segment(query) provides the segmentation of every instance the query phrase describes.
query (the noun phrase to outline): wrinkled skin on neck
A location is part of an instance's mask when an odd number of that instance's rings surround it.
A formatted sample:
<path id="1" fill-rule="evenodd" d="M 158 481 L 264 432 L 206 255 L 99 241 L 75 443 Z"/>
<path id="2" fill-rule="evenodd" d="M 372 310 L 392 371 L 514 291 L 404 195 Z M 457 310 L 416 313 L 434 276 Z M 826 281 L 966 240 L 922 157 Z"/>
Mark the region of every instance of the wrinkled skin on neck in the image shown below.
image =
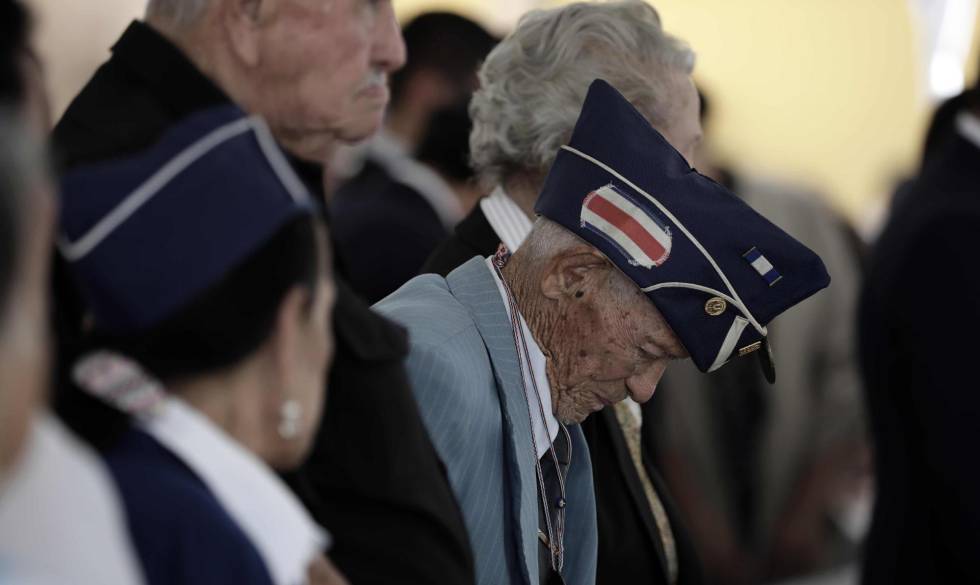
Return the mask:
<path id="1" fill-rule="evenodd" d="M 522 260 L 521 255 L 515 255 L 504 269 L 504 277 L 513 292 L 518 307 L 546 358 L 554 415 L 564 423 L 579 423 L 593 412 L 632 396 L 638 403 L 650 399 L 669 361 L 687 356 L 682 345 L 655 307 L 637 287 L 609 263 L 586 270 L 579 281 L 557 293 L 548 282 L 548 269 L 534 273 Z"/>

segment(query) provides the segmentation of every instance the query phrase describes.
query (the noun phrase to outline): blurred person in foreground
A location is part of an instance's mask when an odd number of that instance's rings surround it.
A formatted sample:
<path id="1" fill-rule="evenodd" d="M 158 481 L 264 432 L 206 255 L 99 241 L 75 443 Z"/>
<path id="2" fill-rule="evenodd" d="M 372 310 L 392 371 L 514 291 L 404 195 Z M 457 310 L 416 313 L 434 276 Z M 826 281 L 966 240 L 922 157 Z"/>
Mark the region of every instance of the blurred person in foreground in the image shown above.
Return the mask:
<path id="1" fill-rule="evenodd" d="M 403 29 L 407 53 L 407 65 L 392 75 L 392 99 L 386 115 L 384 129 L 369 143 L 360 171 L 340 187 L 330 200 L 330 210 L 336 226 L 334 237 L 339 261 L 343 262 L 351 275 L 351 286 L 370 302 L 378 301 L 417 274 L 426 259 L 462 217 L 465 210 L 457 189 L 466 181 L 453 180 L 445 171 L 420 158 L 420 147 L 431 148 L 441 135 L 449 139 L 458 126 L 451 117 L 440 121 L 453 106 L 467 103 L 477 85 L 476 70 L 497 40 L 478 24 L 460 15 L 434 11 L 416 16 Z"/>
<path id="2" fill-rule="evenodd" d="M 19 2 L 0 0 L 0 223 L 0 583 L 65 583 L 123 585 L 142 583 L 140 572 L 125 530 L 125 520 L 109 475 L 97 457 L 77 440 L 46 408 L 51 352 L 48 322 L 49 257 L 56 212 L 46 153 L 40 144 L 46 130 L 46 100 L 37 75 L 38 64 L 28 43 L 29 15 Z M 72 496 L 65 499 L 65 485 L 72 485 Z"/>
<path id="3" fill-rule="evenodd" d="M 81 409 L 86 424 L 120 425 L 119 436 L 100 449 L 125 503 L 129 528 L 149 583 L 290 585 L 298 583 L 345 584 L 323 556 L 327 537 L 290 490 L 271 470 L 293 468 L 309 452 L 322 412 L 325 378 L 334 343 L 329 329 L 334 293 L 328 267 L 326 235 L 313 201 L 286 163 L 263 122 L 229 106 L 195 114 L 168 131 L 158 144 L 144 152 L 115 161 L 77 168 L 64 176 L 58 245 L 81 291 L 92 321 L 85 351 L 73 368 L 73 378 L 104 410 Z"/>
<path id="4" fill-rule="evenodd" d="M 864 530 L 851 527 L 851 513 L 866 510 L 870 496 L 868 443 L 857 356 L 855 324 L 861 261 L 846 223 L 814 194 L 795 187 L 745 177 L 719 162 L 710 151 L 712 112 L 709 101 L 702 95 L 702 123 L 709 138 L 698 150 L 697 169 L 717 179 L 745 202 L 822 256 L 835 286 L 786 312 L 770 329 L 769 339 L 780 368 L 779 380 L 770 386 L 756 369 L 741 361 L 706 376 L 684 363 L 664 375 L 658 400 L 644 405 L 644 417 L 652 422 L 646 438 L 693 534 L 710 582 L 730 584 L 768 582 L 830 570 L 854 561 Z"/>
<path id="5" fill-rule="evenodd" d="M 312 192 L 322 198 L 323 164 L 337 145 L 366 139 L 380 128 L 388 96 L 387 76 L 404 63 L 404 49 L 390 0 L 150 0 L 145 22 L 133 22 L 114 45 L 111 56 L 72 102 L 53 133 L 65 169 L 132 153 L 155 143 L 167 128 L 198 110 L 231 102 L 266 119 L 275 139 L 291 155 L 289 161 Z M 342 264 L 336 266 L 337 301 L 333 320 L 338 352 L 330 376 L 330 402 L 309 460 L 288 479 L 321 524 L 329 529 L 335 541 L 330 555 L 344 574 L 355 583 L 471 583 L 472 560 L 460 512 L 413 401 L 403 366 L 408 347 L 402 330 L 376 314 L 348 287 Z M 66 375 L 77 352 L 85 316 L 74 285 L 63 268 L 56 277 L 59 311 L 62 387 L 71 386 Z"/>
<path id="6" fill-rule="evenodd" d="M 581 422 L 590 414 L 630 397 L 639 403 L 650 399 L 669 361 L 690 356 L 702 370 L 716 369 L 735 356 L 765 350 L 765 322 L 830 283 L 819 258 L 710 180 L 698 174 L 616 89 L 601 79 L 591 84 L 573 134 L 557 155 L 534 208 L 539 216 L 522 246 L 513 255 L 502 245 L 493 257 L 476 256 L 446 276 L 420 275 L 375 306 L 409 329 L 412 349 L 407 363 L 421 411 L 461 503 L 475 550 L 479 583 L 544 583 L 595 584 L 598 540 L 616 541 L 615 532 L 597 533 L 595 481 Z M 646 562 L 649 549 L 616 558 L 621 565 Z M 553 11 L 530 14 L 522 24 L 554 15 Z M 597 473 L 620 473 L 607 467 Z"/>
<path id="7" fill-rule="evenodd" d="M 0 110 L 0 583 L 33 583 L 101 585 L 127 585 L 143 583 L 125 528 L 125 519 L 109 476 L 99 459 L 78 441 L 45 407 L 51 352 L 48 330 L 48 273 L 56 206 L 38 138 L 9 108 Z M 65 498 L 65 486 L 71 486 L 71 498 Z"/>
<path id="8" fill-rule="evenodd" d="M 698 117 L 698 96 L 690 78 L 695 54 L 684 44 L 664 31 L 655 9 L 643 2 L 578 3 L 527 17 L 492 52 L 479 70 L 481 86 L 472 100 L 471 156 L 477 175 L 491 195 L 481 200 L 428 261 L 424 270 L 445 276 L 475 255 L 492 256 L 502 241 L 512 253 L 519 250 L 532 227 L 535 203 L 560 145 L 568 141 L 592 78 L 603 78 L 619 89 L 689 162 L 702 135 Z M 627 400 L 588 419 L 581 425 L 590 449 L 597 496 L 599 543 L 597 582 L 601 585 L 633 582 L 699 584 L 702 575 L 694 549 L 649 455 L 640 445 L 641 423 L 637 403 Z"/>
<path id="9" fill-rule="evenodd" d="M 973 90 L 961 98 L 942 148 L 929 152 L 928 161 L 894 210 L 873 252 L 870 269 L 860 301 L 860 349 L 874 439 L 878 491 L 864 563 L 863 582 L 868 585 L 918 583 L 980 583 L 980 568 L 975 557 L 980 545 L 980 469 L 973 463 L 975 446 L 980 443 L 980 404 L 974 367 L 975 332 L 980 326 L 980 273 L 966 258 L 980 243 L 980 92 Z"/>

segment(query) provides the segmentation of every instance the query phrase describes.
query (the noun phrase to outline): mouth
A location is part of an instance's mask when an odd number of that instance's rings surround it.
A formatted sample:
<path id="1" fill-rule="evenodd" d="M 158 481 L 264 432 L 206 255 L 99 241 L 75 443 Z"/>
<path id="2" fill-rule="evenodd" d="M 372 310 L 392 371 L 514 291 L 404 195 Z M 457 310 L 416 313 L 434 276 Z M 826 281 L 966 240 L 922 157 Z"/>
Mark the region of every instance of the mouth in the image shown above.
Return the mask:
<path id="1" fill-rule="evenodd" d="M 389 97 L 389 92 L 388 87 L 384 84 L 371 84 L 366 86 L 358 92 L 358 97 L 379 101 L 387 102 Z"/>

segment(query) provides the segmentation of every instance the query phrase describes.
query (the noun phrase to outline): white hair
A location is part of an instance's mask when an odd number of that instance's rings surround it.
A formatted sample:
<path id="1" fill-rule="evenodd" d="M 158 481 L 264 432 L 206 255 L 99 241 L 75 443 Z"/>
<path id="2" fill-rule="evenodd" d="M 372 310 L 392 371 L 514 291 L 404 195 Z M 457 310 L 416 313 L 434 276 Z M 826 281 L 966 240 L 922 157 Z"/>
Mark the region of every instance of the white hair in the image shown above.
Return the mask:
<path id="1" fill-rule="evenodd" d="M 534 223 L 530 232 L 516 253 L 522 257 L 521 263 L 525 266 L 526 273 L 532 275 L 542 275 L 551 263 L 552 259 L 585 246 L 595 248 L 594 246 L 559 224 L 540 215 Z M 636 293 L 636 284 L 617 269 L 607 284 L 613 294 L 626 303 L 631 295 Z M 610 266 L 615 265 L 610 260 Z"/>
<path id="2" fill-rule="evenodd" d="M 470 109 L 473 126 L 470 137 L 471 162 L 481 182 L 487 187 L 505 183 L 508 178 L 527 172 L 544 172 L 550 167 L 560 146 L 569 140 L 590 83 L 597 78 L 605 79 L 622 93 L 656 126 L 664 127 L 673 115 L 675 102 L 672 95 L 677 73 L 689 75 L 694 67 L 694 54 L 684 42 L 664 32 L 656 9 L 641 0 L 626 0 L 610 2 L 580 2 L 553 9 L 528 12 L 519 22 L 516 29 L 489 54 L 479 72 L 481 86 L 472 99 Z"/>
<path id="3" fill-rule="evenodd" d="M 184 28 L 196 24 L 209 8 L 212 0 L 148 0 L 146 11 L 146 19 L 164 23 L 177 29 Z"/>

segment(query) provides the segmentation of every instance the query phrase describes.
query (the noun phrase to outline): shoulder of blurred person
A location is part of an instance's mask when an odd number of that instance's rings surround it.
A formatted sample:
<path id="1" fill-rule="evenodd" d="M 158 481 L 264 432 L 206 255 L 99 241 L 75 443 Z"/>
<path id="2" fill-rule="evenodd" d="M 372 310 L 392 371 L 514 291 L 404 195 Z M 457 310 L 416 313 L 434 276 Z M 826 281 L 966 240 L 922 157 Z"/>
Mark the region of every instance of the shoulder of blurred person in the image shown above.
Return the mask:
<path id="1" fill-rule="evenodd" d="M 980 311 L 973 301 L 980 292 L 980 274 L 966 259 L 980 243 L 980 199 L 976 196 L 980 177 L 980 105 L 975 103 L 956 112 L 952 119 L 955 131 L 910 186 L 903 202 L 895 210 L 873 251 L 869 275 L 862 294 L 859 323 L 862 361 L 874 438 L 878 493 L 864 565 L 864 582 L 870 585 L 900 582 L 976 582 L 980 575 L 973 553 L 978 547 L 977 528 L 980 524 L 980 471 L 967 463 L 972 457 L 969 446 L 980 440 L 976 423 L 980 410 L 975 378 L 974 332 L 980 325 Z M 930 531 L 931 545 L 915 556 L 902 553 L 913 547 L 919 547 L 923 531 Z"/>
<path id="2" fill-rule="evenodd" d="M 345 270 L 352 288 L 369 302 L 376 302 L 395 290 L 414 276 L 433 248 L 447 236 L 446 226 L 427 199 L 413 186 L 392 176 L 389 170 L 369 157 L 358 174 L 339 188 L 330 200 L 330 213 L 333 220 L 333 238 L 336 243 L 336 251 Z M 446 185 L 442 189 L 446 197 L 456 197 Z M 421 172 L 434 175 L 433 171 L 422 168 Z"/>
<path id="3" fill-rule="evenodd" d="M 307 468 L 286 477 L 321 523 L 330 527 L 335 539 L 333 558 L 344 573 L 357 582 L 387 582 L 396 578 L 406 583 L 428 583 L 448 578 L 461 583 L 472 581 L 472 559 L 458 509 L 413 402 L 402 362 L 407 350 L 403 331 L 374 312 L 338 277 L 335 316 L 337 351 L 331 374 L 332 399 Z M 197 110 L 232 99 L 214 81 L 200 71 L 177 46 L 145 23 L 134 22 L 115 46 L 111 57 L 80 92 L 55 129 L 54 141 L 66 167 L 123 156 L 155 141 L 167 127 Z M 72 356 L 82 312 L 64 267 L 55 273 L 55 290 L 59 302 L 57 322 L 62 359 L 60 388 L 68 387 L 66 361 Z M 320 166 L 292 159 L 312 192 L 322 193 Z M 377 547 L 376 536 L 382 530 L 395 540 L 418 543 L 412 548 Z M 355 436 L 361 449 L 349 447 Z M 383 508 L 372 508 L 378 502 L 385 502 Z M 350 133 L 365 132 L 355 127 Z"/>
<path id="4" fill-rule="evenodd" d="M 126 529 L 126 518 L 108 472 L 94 453 L 80 443 L 52 416 L 43 414 L 33 419 L 32 429 L 25 452 L 0 489 L 0 557 L 11 559 L 17 568 L 50 578 L 52 583 L 116 584 L 123 585 L 143 582 L 142 572 L 135 559 L 133 547 Z"/>

